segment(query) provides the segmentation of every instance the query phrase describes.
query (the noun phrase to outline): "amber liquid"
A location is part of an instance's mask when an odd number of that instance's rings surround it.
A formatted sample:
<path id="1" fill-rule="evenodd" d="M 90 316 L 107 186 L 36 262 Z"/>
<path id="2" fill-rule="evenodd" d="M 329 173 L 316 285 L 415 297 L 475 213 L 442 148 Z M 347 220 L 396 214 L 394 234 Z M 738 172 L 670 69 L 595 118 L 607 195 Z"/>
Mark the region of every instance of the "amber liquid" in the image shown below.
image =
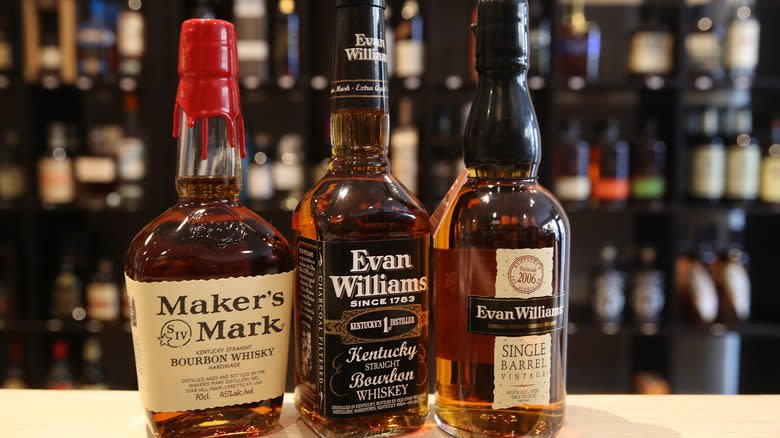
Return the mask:
<path id="1" fill-rule="evenodd" d="M 285 239 L 265 221 L 239 203 L 237 198 L 240 186 L 239 178 L 178 178 L 176 183 L 180 198 L 178 203 L 145 227 L 134 239 L 127 254 L 125 265 L 126 275 L 136 281 L 147 282 L 207 279 L 284 273 L 294 269 L 293 255 Z M 277 426 L 283 404 L 283 393 L 277 397 L 254 403 L 208 409 L 177 412 L 146 412 L 156 437 L 173 438 L 220 437 L 244 437 L 257 436 L 271 431 Z"/>
<path id="2" fill-rule="evenodd" d="M 507 409 L 493 409 L 494 371 L 494 336 L 467 333 L 467 295 L 495 296 L 496 262 L 495 248 L 541 248 L 550 247 L 554 249 L 553 288 L 556 293 L 567 293 L 568 223 L 558 202 L 532 178 L 476 178 L 475 170 L 471 174 L 446 213 L 434 238 L 434 298 L 436 365 L 436 419 L 443 430 L 457 436 L 520 436 L 553 437 L 563 425 L 565 390 L 566 328 L 552 332 L 550 404 L 544 405 L 522 405 Z"/>
<path id="3" fill-rule="evenodd" d="M 414 196 L 408 193 L 390 173 L 387 163 L 388 125 L 388 114 L 381 110 L 341 110 L 332 114 L 333 140 L 333 155 L 327 175 L 304 197 L 293 217 L 293 228 L 296 240 L 301 237 L 323 241 L 358 241 L 427 238 L 429 234 L 428 215 Z M 296 355 L 296 405 L 303 420 L 318 434 L 325 437 L 386 436 L 404 433 L 417 429 L 425 423 L 428 415 L 427 401 L 414 408 L 353 417 L 325 417 L 319 406 L 319 394 L 315 377 L 307 377 L 302 368 L 301 355 Z M 295 318 L 297 335 L 300 331 L 301 310 L 296 299 Z M 427 352 L 428 330 L 426 326 L 419 340 Z M 295 351 L 302 352 L 302 339 L 296 335 Z"/>

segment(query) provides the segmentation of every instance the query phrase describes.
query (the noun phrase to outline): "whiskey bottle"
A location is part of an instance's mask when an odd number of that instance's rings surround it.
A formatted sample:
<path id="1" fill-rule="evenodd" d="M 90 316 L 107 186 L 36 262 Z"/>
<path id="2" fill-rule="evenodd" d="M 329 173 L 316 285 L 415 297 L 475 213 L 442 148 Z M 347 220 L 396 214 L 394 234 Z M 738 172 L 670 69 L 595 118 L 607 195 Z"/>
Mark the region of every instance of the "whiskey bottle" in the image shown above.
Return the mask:
<path id="1" fill-rule="evenodd" d="M 732 112 L 734 122 L 730 124 L 730 143 L 725 152 L 726 156 L 725 195 L 730 200 L 747 202 L 756 200 L 759 194 L 760 186 L 761 149 L 756 138 L 751 135 L 753 128 L 751 108 L 742 108 Z"/>
<path id="2" fill-rule="evenodd" d="M 631 172 L 630 176 L 631 188 L 631 199 L 653 206 L 661 203 L 666 191 L 666 178 L 665 174 L 666 164 L 666 143 L 658 137 L 658 125 L 656 119 L 647 119 L 639 139 L 634 142 L 631 153 Z"/>
<path id="3" fill-rule="evenodd" d="M 50 316 L 53 318 L 69 321 L 73 320 L 80 321 L 86 317 L 86 311 L 84 307 L 84 291 L 82 283 L 75 271 L 75 258 L 70 249 L 66 249 L 61 259 L 60 270 L 55 279 L 51 294 L 50 303 Z"/>
<path id="4" fill-rule="evenodd" d="M 731 19 L 727 27 L 727 31 L 724 50 L 724 63 L 730 78 L 738 85 L 749 85 L 753 76 L 759 60 L 760 23 L 755 16 L 754 2 L 749 0 L 738 0 Z"/>
<path id="5" fill-rule="evenodd" d="M 639 260 L 639 269 L 634 273 L 632 284 L 631 303 L 633 311 L 634 322 L 639 325 L 642 334 L 652 334 L 656 332 L 661 321 L 665 301 L 665 292 L 664 273 L 656 267 L 657 256 L 655 247 L 645 246 L 640 249 Z"/>
<path id="6" fill-rule="evenodd" d="M 652 78 L 659 84 L 664 83 L 657 81 L 671 74 L 674 67 L 674 38 L 672 33 L 664 23 L 659 4 L 646 1 L 642 6 L 641 12 L 642 18 L 642 24 L 631 36 L 628 60 L 628 70 L 631 75 L 645 79 L 648 85 L 653 85 Z"/>
<path id="7" fill-rule="evenodd" d="M 184 21 L 180 38 L 179 81 L 174 118 L 174 136 L 179 138 L 176 185 L 179 201 L 138 233 L 130 245 L 125 260 L 125 277 L 129 300 L 139 388 L 150 428 L 155 437 L 255 436 L 275 428 L 281 412 L 288 353 L 294 277 L 294 262 L 290 246 L 272 226 L 239 203 L 241 184 L 240 155 L 245 155 L 243 124 L 237 80 L 236 34 L 232 24 L 219 20 L 197 19 Z"/>
<path id="8" fill-rule="evenodd" d="M 710 4 L 698 4 L 691 7 L 689 14 L 690 23 L 684 46 L 689 78 L 694 81 L 695 88 L 704 89 L 711 88 L 715 82 L 723 77 L 722 28 L 714 22 L 710 12 Z"/>
<path id="9" fill-rule="evenodd" d="M 395 31 L 394 37 L 395 41 L 394 71 L 396 76 L 400 78 L 418 77 L 423 74 L 425 65 L 424 58 L 424 42 L 423 38 L 424 24 L 420 3 L 416 0 L 405 0 L 400 12 L 401 20 Z"/>
<path id="10" fill-rule="evenodd" d="M 581 87 L 585 81 L 594 81 L 598 79 L 601 43 L 601 34 L 600 27 L 594 22 L 587 21 L 585 15 L 585 0 L 573 0 L 564 16 L 559 34 L 558 47 L 560 64 L 559 70 L 563 77 L 569 80 L 569 84 Z"/>
<path id="11" fill-rule="evenodd" d="M 109 258 L 101 258 L 98 263 L 97 270 L 85 288 L 87 317 L 91 320 L 107 323 L 113 323 L 120 321 L 121 313 L 120 288 L 114 277 L 114 269 L 113 264 Z"/>
<path id="12" fill-rule="evenodd" d="M 51 363 L 47 372 L 46 383 L 45 385 L 46 389 L 63 390 L 68 390 L 73 389 L 74 385 L 71 367 L 69 363 L 69 346 L 68 341 L 61 339 L 57 339 L 52 344 L 51 359 Z"/>
<path id="13" fill-rule="evenodd" d="M 92 337 L 86 339 L 82 348 L 82 364 L 81 377 L 79 383 L 79 389 L 101 390 L 110 389 L 105 377 L 102 360 L 102 350 L 99 339 Z"/>
<path id="14" fill-rule="evenodd" d="M 268 82 L 270 78 L 269 59 L 268 22 L 266 10 L 266 0 L 236 0 L 233 6 L 233 15 L 236 26 L 238 39 L 237 48 L 239 63 L 239 82 L 248 89 L 254 89 Z"/>
<path id="15" fill-rule="evenodd" d="M 726 157 L 724 143 L 722 139 L 716 136 L 718 129 L 718 113 L 714 108 L 708 108 L 700 112 L 695 111 L 689 114 L 689 136 L 688 145 L 690 150 L 689 155 L 690 168 L 689 195 L 694 199 L 699 200 L 716 201 L 723 197 L 725 187 Z"/>
<path id="16" fill-rule="evenodd" d="M 137 87 L 137 82 L 143 70 L 143 58 L 145 50 L 145 23 L 143 14 L 139 11 L 140 7 L 140 2 L 129 4 L 129 9 L 124 10 L 118 15 L 117 22 L 117 38 L 118 72 L 121 77 L 120 87 L 124 90 L 131 91 Z"/>
<path id="17" fill-rule="evenodd" d="M 136 210 L 142 205 L 144 194 L 144 181 L 146 174 L 146 147 L 139 117 L 138 104 L 138 96 L 133 93 L 127 93 L 124 97 L 124 113 L 125 117 L 123 133 L 116 149 L 118 185 L 117 190 L 123 206 L 129 210 Z"/>
<path id="18" fill-rule="evenodd" d="M 610 244 L 603 247 L 600 252 L 600 265 L 594 277 L 592 303 L 595 321 L 604 333 L 611 334 L 616 333 L 623 319 L 623 313 L 626 301 L 625 292 L 625 273 L 617 268 L 617 248 Z"/>
<path id="19" fill-rule="evenodd" d="M 458 180 L 436 213 L 434 241 L 434 300 L 436 360 L 436 419 L 441 428 L 456 436 L 554 436 L 563 425 L 565 388 L 568 283 L 569 223 L 559 202 L 536 181 L 542 151 L 538 124 L 525 80 L 528 66 L 528 3 L 524 0 L 481 0 L 478 4 L 476 57 L 479 80 L 466 127 L 464 153 L 467 176 Z"/>
<path id="20" fill-rule="evenodd" d="M 565 131 L 554 152 L 554 192 L 558 199 L 569 207 L 574 208 L 584 207 L 587 203 L 591 192 L 591 182 L 588 174 L 590 147 L 589 143 L 582 138 L 579 119 L 568 119 Z"/>
<path id="21" fill-rule="evenodd" d="M 45 209 L 71 204 L 75 198 L 75 185 L 73 171 L 73 161 L 71 157 L 72 152 L 67 143 L 67 126 L 61 122 L 53 122 L 48 127 L 48 136 L 47 153 L 38 159 L 37 166 L 39 195 L 41 203 Z"/>
<path id="22" fill-rule="evenodd" d="M 274 25 L 275 26 L 273 56 L 274 66 L 277 82 L 280 88 L 289 89 L 294 86 L 300 75 L 300 17 L 296 7 L 295 0 L 278 0 L 275 16 Z"/>
<path id="23" fill-rule="evenodd" d="M 630 169 L 630 148 L 628 143 L 620 138 L 620 129 L 619 120 L 611 117 L 603 129 L 600 139 L 592 146 L 592 157 L 596 156 L 598 164 L 598 177 L 592 181 L 593 193 L 593 198 L 601 205 L 609 207 L 619 207 L 625 204 L 630 194 L 630 183 L 629 179 Z M 598 153 L 593 154 L 594 150 Z"/>
<path id="24" fill-rule="evenodd" d="M 296 381 L 295 402 L 302 419 L 322 437 L 346 437 L 358 434 L 395 435 L 421 428 L 428 415 L 428 281 L 429 220 L 423 206 L 391 175 L 388 157 L 389 129 L 389 109 L 383 18 L 384 0 L 337 0 L 336 5 L 336 39 L 334 45 L 334 74 L 330 92 L 332 156 L 326 175 L 304 197 L 292 217 L 298 268 L 295 316 Z"/>
<path id="25" fill-rule="evenodd" d="M 773 119 L 771 126 L 771 139 L 762 159 L 761 168 L 760 199 L 764 203 L 776 204 L 780 204 L 780 119 Z"/>
<path id="26" fill-rule="evenodd" d="M 390 138 L 390 153 L 392 173 L 406 188 L 410 193 L 418 193 L 418 159 L 419 133 L 416 126 L 413 123 L 413 103 L 411 97 L 402 97 L 399 102 L 399 124 L 394 130 Z"/>
<path id="27" fill-rule="evenodd" d="M 89 19 L 80 25 L 77 32 L 78 60 L 78 68 L 79 74 L 93 77 L 109 74 L 111 67 L 111 59 L 116 37 L 113 28 L 109 25 L 107 16 L 106 5 L 103 0 L 90 0 L 89 5 Z"/>
<path id="28" fill-rule="evenodd" d="M 12 340 L 9 346 L 8 357 L 8 362 L 2 382 L 2 388 L 7 389 L 23 389 L 28 387 L 25 376 L 24 355 L 24 346 L 21 339 L 17 338 Z"/>

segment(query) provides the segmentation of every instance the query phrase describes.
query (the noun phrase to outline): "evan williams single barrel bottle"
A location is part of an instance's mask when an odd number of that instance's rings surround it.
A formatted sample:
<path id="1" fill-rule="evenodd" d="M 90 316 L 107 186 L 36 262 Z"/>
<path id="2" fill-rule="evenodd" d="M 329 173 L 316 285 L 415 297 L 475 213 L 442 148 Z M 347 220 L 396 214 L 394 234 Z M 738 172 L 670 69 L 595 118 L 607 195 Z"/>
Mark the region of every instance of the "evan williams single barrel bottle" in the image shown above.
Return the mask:
<path id="1" fill-rule="evenodd" d="M 428 415 L 428 276 L 429 218 L 419 203 L 390 173 L 388 154 L 389 127 L 387 74 L 383 19 L 384 0 L 337 0 L 337 32 L 334 48 L 334 74 L 330 92 L 332 156 L 326 176 L 306 195 L 293 215 L 297 269 L 295 316 L 296 383 L 296 405 L 304 421 L 322 437 L 336 437 L 401 434 L 422 426 Z"/>
<path id="2" fill-rule="evenodd" d="M 528 9 L 526 0 L 479 0 L 476 33 L 476 66 L 480 77 L 466 128 L 464 156 L 468 173 L 454 184 L 435 217 L 441 214 L 434 233 L 434 299 L 436 362 L 436 419 L 441 428 L 455 436 L 554 436 L 563 424 L 565 388 L 568 281 L 569 223 L 558 201 L 536 181 L 541 151 L 537 121 L 526 84 Z"/>
<path id="3" fill-rule="evenodd" d="M 240 156 L 244 155 L 243 121 L 237 84 L 236 35 L 232 24 L 217 20 L 186 20 L 180 36 L 179 81 L 174 118 L 174 136 L 179 138 L 176 186 L 180 200 L 136 235 L 126 256 L 125 270 L 140 394 L 151 428 L 156 437 L 233 437 L 256 436 L 275 428 L 281 412 L 287 363 L 294 281 L 294 258 L 288 243 L 268 223 L 238 203 L 241 180 Z"/>

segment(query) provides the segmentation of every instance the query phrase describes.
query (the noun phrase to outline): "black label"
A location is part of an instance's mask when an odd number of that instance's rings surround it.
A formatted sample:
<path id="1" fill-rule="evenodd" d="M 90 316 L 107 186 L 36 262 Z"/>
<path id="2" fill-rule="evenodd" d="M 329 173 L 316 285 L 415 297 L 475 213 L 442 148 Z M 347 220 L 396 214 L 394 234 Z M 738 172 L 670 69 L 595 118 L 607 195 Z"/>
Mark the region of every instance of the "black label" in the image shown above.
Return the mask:
<path id="1" fill-rule="evenodd" d="M 361 242 L 323 242 L 300 238 L 297 243 L 298 275 L 298 312 L 300 319 L 302 378 L 316 385 L 321 395 L 319 402 L 322 415 L 326 417 L 347 417 L 416 407 L 427 395 L 428 267 L 428 238 Z"/>
<path id="2" fill-rule="evenodd" d="M 501 298 L 478 296 L 468 296 L 468 322 L 467 329 L 469 333 L 499 336 L 522 336 L 549 333 L 563 328 L 565 324 L 565 313 L 563 295 L 556 295 L 548 297 L 528 298 Z"/>
<path id="3" fill-rule="evenodd" d="M 384 37 L 383 8 L 368 5 L 342 7 L 337 9 L 336 39 L 334 45 L 334 73 L 330 91 L 331 109 L 360 108 L 372 108 L 387 109 L 387 101 L 389 93 L 387 78 L 387 62 L 386 43 Z"/>

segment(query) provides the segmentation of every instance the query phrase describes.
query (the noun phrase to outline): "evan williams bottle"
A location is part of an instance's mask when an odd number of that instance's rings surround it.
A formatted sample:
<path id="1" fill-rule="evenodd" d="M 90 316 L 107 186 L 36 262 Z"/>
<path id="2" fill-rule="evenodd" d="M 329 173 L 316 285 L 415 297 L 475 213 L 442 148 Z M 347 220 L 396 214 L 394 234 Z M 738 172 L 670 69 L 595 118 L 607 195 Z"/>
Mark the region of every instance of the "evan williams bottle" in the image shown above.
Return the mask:
<path id="1" fill-rule="evenodd" d="M 466 128 L 464 154 L 467 173 L 454 184 L 434 218 L 434 298 L 436 361 L 436 419 L 441 428 L 455 436 L 554 436 L 562 426 L 564 411 L 568 282 L 569 222 L 557 200 L 536 182 L 541 150 L 537 121 L 526 84 L 528 58 L 526 0 L 481 0 L 478 5 L 476 57 L 479 80 Z"/>
<path id="2" fill-rule="evenodd" d="M 391 175 L 388 157 L 389 130 L 388 93 L 383 18 L 384 0 L 338 0 L 333 82 L 330 90 L 332 155 L 326 176 L 305 196 L 292 217 L 298 270 L 295 311 L 296 382 L 296 405 L 304 421 L 322 437 L 340 437 L 370 434 L 395 435 L 423 426 L 428 414 L 428 270 L 429 224 L 427 214 L 416 199 Z"/>
<path id="3" fill-rule="evenodd" d="M 140 393 L 151 429 L 157 437 L 255 436 L 273 429 L 278 422 L 283 400 L 294 282 L 294 257 L 288 244 L 278 231 L 238 202 L 241 185 L 240 155 L 245 156 L 243 126 L 237 82 L 236 36 L 233 25 L 223 21 L 197 19 L 184 22 L 180 38 L 179 81 L 174 118 L 174 136 L 179 138 L 176 186 L 179 202 L 143 229 L 133 240 L 126 256 L 125 270 Z"/>

